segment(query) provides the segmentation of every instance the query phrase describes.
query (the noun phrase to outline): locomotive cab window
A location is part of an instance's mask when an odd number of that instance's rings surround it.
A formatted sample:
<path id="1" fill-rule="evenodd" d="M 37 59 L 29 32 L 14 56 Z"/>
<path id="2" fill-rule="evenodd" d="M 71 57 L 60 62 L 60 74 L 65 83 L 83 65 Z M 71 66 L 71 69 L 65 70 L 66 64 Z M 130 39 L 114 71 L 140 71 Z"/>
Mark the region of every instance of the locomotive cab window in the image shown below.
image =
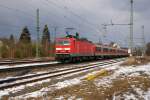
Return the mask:
<path id="1" fill-rule="evenodd" d="M 70 41 L 66 40 L 64 42 L 63 40 L 63 45 L 70 45 Z"/>
<path id="2" fill-rule="evenodd" d="M 70 45 L 70 41 L 68 40 L 59 40 L 55 43 L 58 45 Z"/>

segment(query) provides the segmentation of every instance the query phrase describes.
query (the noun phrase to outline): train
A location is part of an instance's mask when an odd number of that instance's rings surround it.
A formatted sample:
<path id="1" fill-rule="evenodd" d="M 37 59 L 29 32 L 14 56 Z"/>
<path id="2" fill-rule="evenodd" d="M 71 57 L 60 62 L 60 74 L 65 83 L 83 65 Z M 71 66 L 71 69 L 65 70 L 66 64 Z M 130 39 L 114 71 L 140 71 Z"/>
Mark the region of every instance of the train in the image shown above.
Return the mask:
<path id="1" fill-rule="evenodd" d="M 125 57 L 129 56 L 128 51 L 128 49 L 126 48 L 117 48 L 112 46 L 100 44 L 96 44 L 84 38 L 79 38 L 79 34 L 77 32 L 75 36 L 71 35 L 68 35 L 64 37 L 58 38 L 56 38 L 55 51 L 56 56 L 56 60 L 63 62 L 69 61 L 67 62 L 73 62 L 89 60 L 104 58 L 110 58 L 121 57 Z"/>

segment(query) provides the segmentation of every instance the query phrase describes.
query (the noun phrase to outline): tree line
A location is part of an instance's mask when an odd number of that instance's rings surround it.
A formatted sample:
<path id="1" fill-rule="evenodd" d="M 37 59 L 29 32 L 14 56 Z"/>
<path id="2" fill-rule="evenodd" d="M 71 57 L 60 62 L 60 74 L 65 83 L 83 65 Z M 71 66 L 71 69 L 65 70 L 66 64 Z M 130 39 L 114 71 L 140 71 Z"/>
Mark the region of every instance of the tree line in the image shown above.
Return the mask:
<path id="1" fill-rule="evenodd" d="M 18 40 L 14 38 L 15 37 L 11 34 L 9 38 L 1 38 L 0 41 L 0 57 L 3 58 L 32 58 L 36 56 L 36 41 L 32 41 L 30 32 L 27 26 L 25 26 L 22 30 L 22 31 Z M 54 56 L 54 43 L 52 42 L 51 41 L 50 37 L 50 33 L 47 25 L 45 25 L 43 30 L 41 39 L 38 45 L 39 51 L 39 56 L 41 57 L 45 57 Z"/>

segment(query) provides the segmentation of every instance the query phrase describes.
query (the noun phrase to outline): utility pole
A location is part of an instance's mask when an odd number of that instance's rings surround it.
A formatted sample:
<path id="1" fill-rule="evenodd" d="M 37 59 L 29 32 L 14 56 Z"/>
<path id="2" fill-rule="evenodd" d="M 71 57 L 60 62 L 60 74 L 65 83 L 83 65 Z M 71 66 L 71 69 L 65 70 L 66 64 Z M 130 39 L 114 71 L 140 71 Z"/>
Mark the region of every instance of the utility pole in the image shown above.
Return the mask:
<path id="1" fill-rule="evenodd" d="M 58 27 L 56 25 L 54 28 L 54 43 L 56 43 L 57 29 Z"/>
<path id="2" fill-rule="evenodd" d="M 38 59 L 39 55 L 39 48 L 40 40 L 39 33 L 40 29 L 39 22 L 39 10 L 38 8 L 36 12 L 37 14 L 37 35 L 36 48 L 36 56 Z"/>
<path id="3" fill-rule="evenodd" d="M 105 30 L 104 34 L 108 33 L 107 32 L 107 27 L 109 26 L 113 26 L 112 22 L 111 24 L 102 24 L 103 26 L 104 32 Z"/>
<path id="4" fill-rule="evenodd" d="M 144 25 L 142 27 L 142 46 L 143 44 L 142 48 L 143 46 L 142 52 L 142 56 L 146 55 L 145 54 L 146 48 L 145 38 Z"/>
<path id="5" fill-rule="evenodd" d="M 99 39 L 99 44 L 102 44 L 102 41 L 100 36 Z"/>
<path id="6" fill-rule="evenodd" d="M 106 38 L 107 31 L 107 27 L 110 26 L 112 26 L 112 24 L 102 24 L 104 31 L 104 33 L 102 35 L 102 39 L 101 39 L 103 42 L 104 38 Z"/>
<path id="7" fill-rule="evenodd" d="M 55 48 L 56 42 L 57 32 L 57 28 L 59 27 L 55 26 L 54 27 L 54 41 L 53 52 L 54 56 L 55 54 Z"/>
<path id="8" fill-rule="evenodd" d="M 130 1 L 131 5 L 131 7 L 130 11 L 131 9 L 130 14 L 130 37 L 129 46 L 130 52 L 129 50 L 130 56 L 133 56 L 133 0 Z"/>

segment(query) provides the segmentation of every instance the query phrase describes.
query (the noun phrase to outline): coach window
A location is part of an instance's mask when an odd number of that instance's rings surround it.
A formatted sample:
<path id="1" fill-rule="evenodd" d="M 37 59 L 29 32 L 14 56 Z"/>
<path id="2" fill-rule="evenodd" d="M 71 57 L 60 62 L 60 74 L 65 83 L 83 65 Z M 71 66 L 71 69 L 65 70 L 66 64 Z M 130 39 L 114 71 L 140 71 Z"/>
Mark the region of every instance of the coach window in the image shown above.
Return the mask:
<path id="1" fill-rule="evenodd" d="M 101 51 L 101 47 L 99 47 L 99 51 Z"/>
<path id="2" fill-rule="evenodd" d="M 114 48 L 113 50 L 114 54 L 116 51 Z"/>
<path id="3" fill-rule="evenodd" d="M 96 47 L 96 51 L 99 51 L 98 47 Z"/>
<path id="4" fill-rule="evenodd" d="M 113 52 L 113 49 L 110 49 L 110 52 Z"/>
<path id="5" fill-rule="evenodd" d="M 108 52 L 108 49 L 106 48 L 104 48 L 104 52 Z"/>
<path id="6" fill-rule="evenodd" d="M 96 47 L 96 51 L 101 51 L 101 47 Z"/>

